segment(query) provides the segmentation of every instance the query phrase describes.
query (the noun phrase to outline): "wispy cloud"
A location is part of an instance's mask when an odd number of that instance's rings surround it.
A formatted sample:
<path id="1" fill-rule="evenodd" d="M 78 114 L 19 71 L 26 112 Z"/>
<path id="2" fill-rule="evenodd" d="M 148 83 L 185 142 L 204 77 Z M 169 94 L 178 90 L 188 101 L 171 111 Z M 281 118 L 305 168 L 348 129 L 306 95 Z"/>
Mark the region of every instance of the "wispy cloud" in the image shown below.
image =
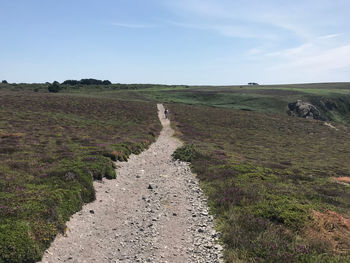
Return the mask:
<path id="1" fill-rule="evenodd" d="M 269 53 L 265 54 L 265 56 L 276 57 L 294 57 L 301 54 L 305 54 L 307 50 L 308 50 L 314 47 L 315 46 L 311 43 L 305 43 L 301 45 L 293 48 L 290 48 L 279 51 Z"/>
<path id="2" fill-rule="evenodd" d="M 350 56 L 350 44 L 342 46 L 325 50 L 318 54 L 311 56 L 306 56 L 291 63 L 290 66 L 307 68 L 309 70 L 322 72 L 323 71 L 333 70 L 350 67 L 350 60 L 348 59 Z"/>
<path id="3" fill-rule="evenodd" d="M 249 50 L 248 49 L 247 54 L 252 56 L 261 55 L 263 52 L 264 54 L 264 50 L 260 48 L 253 48 Z"/>
<path id="4" fill-rule="evenodd" d="M 271 39 L 269 40 L 276 39 L 277 35 L 270 32 L 266 32 L 265 30 L 254 29 L 254 28 L 248 26 L 236 25 L 218 25 L 210 27 L 214 30 L 224 36 L 230 37 L 245 38 L 266 39 Z"/>
<path id="5" fill-rule="evenodd" d="M 304 39 L 310 37 L 310 33 L 301 20 L 302 15 L 299 16 L 297 12 L 292 14 L 290 10 L 283 5 L 270 3 L 275 1 L 264 2 L 263 4 L 259 1 L 253 0 L 247 1 L 251 3 L 246 5 L 243 1 L 211 0 L 176 0 L 178 1 L 168 3 L 174 12 L 178 14 L 181 19 L 193 21 L 204 21 L 209 23 L 225 36 L 231 37 L 236 35 L 249 37 L 255 37 L 268 36 L 266 38 L 276 37 L 275 31 L 283 31 L 291 33 Z M 237 30 L 237 26 L 241 26 L 243 30 Z M 245 31 L 243 35 L 241 31 Z"/>
<path id="6" fill-rule="evenodd" d="M 226 8 L 225 10 L 224 5 L 208 0 L 177 0 L 175 1 L 165 1 L 164 3 L 169 6 L 170 6 L 173 11 L 178 12 L 181 16 L 184 12 L 186 13 L 190 13 L 197 16 L 214 17 L 227 17 L 230 13 Z"/>
<path id="7" fill-rule="evenodd" d="M 171 21 L 166 21 L 169 25 L 173 26 L 180 27 L 197 30 L 204 30 L 211 31 L 226 37 L 235 38 L 246 38 L 267 39 L 276 39 L 277 36 L 270 33 L 257 30 L 245 25 L 215 24 L 202 24 L 186 23 Z"/>
<path id="8" fill-rule="evenodd" d="M 336 38 L 344 34 L 340 33 L 336 33 L 338 34 L 331 34 L 320 36 L 319 35 L 318 39 L 329 39 Z"/>
<path id="9" fill-rule="evenodd" d="M 173 21 L 168 20 L 164 22 L 166 23 L 166 24 L 171 26 L 180 27 L 191 29 L 203 30 L 207 30 L 208 28 L 208 26 L 201 25 L 192 23 L 188 23 Z"/>
<path id="10" fill-rule="evenodd" d="M 279 61 L 272 66 L 268 68 L 269 71 L 276 72 L 289 72 L 289 75 L 293 76 L 296 75 L 302 75 L 306 78 L 310 77 L 314 77 L 313 80 L 322 79 L 326 77 L 332 77 L 336 72 L 345 70 L 350 71 L 350 60 L 348 59 L 350 56 L 350 44 L 348 44 L 332 48 L 315 51 L 311 54 L 309 54 L 307 47 L 304 49 L 300 49 L 298 54 L 294 56 L 287 56 L 290 54 L 288 52 L 284 53 L 282 52 L 279 57 L 274 58 Z"/>
<path id="11" fill-rule="evenodd" d="M 109 24 L 117 27 L 120 27 L 134 29 L 140 29 L 155 28 L 159 27 L 159 25 L 149 24 L 140 24 L 124 23 L 111 23 Z"/>
<path id="12" fill-rule="evenodd" d="M 331 0 L 324 0 L 319 6 L 315 6 L 313 2 L 301 0 L 289 1 L 268 0 L 263 2 L 258 0 L 237 0 L 233 1 L 227 0 L 178 0 L 174 1 L 165 1 L 172 11 L 178 15 L 181 21 L 198 21 L 218 27 L 217 31 L 228 37 L 239 35 L 255 36 L 260 36 L 255 32 L 251 32 L 256 28 L 263 33 L 262 35 L 270 35 L 266 38 L 276 37 L 276 31 L 281 31 L 277 34 L 281 38 L 293 36 L 303 41 L 309 41 L 319 36 L 319 32 L 337 23 L 336 21 L 337 17 L 332 16 L 328 11 L 335 10 L 337 6 L 343 6 L 339 3 L 335 3 Z M 241 32 L 237 33 L 236 25 L 244 25 L 247 33 L 243 34 Z M 325 39 L 336 38 L 342 34 L 330 34 L 319 37 Z M 331 17 L 333 22 L 328 22 Z"/>

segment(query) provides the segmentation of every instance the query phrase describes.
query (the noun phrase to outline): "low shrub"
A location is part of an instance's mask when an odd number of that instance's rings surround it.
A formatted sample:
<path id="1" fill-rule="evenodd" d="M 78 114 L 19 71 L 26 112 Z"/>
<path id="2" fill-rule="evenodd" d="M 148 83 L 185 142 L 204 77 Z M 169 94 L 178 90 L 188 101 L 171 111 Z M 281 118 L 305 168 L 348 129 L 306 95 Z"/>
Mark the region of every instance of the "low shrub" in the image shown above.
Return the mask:
<path id="1" fill-rule="evenodd" d="M 345 242 L 341 242 L 341 235 L 332 234 L 341 248 L 341 254 L 326 242 L 315 242 L 315 238 L 308 236 L 307 228 L 313 224 L 312 211 L 334 211 L 347 218 L 350 216 L 350 194 L 349 187 L 335 182 L 332 177 L 348 176 L 350 169 L 347 152 L 350 146 L 349 127 L 338 125 L 338 130 L 327 127 L 321 122 L 253 112 L 229 110 L 210 107 L 173 104 L 168 106 L 173 114 L 178 136 L 188 145 L 196 145 L 195 152 L 206 153 L 194 155 L 191 146 L 179 149 L 175 156 L 180 159 L 191 160 L 192 169 L 200 180 L 201 186 L 208 197 L 208 203 L 218 222 L 218 230 L 222 232 L 222 240 L 225 246 L 225 258 L 227 262 L 348 262 L 350 255 L 350 246 Z M 340 227 L 333 224 L 335 228 Z"/>
<path id="2" fill-rule="evenodd" d="M 95 192 L 92 180 L 111 179 L 116 177 L 113 160 L 126 160 L 131 153 L 138 153 L 156 139 L 149 133 L 158 134 L 161 128 L 154 103 L 120 101 L 112 99 L 65 95 L 61 93 L 17 92 L 0 90 L 0 116 L 1 120 L 0 141 L 0 263 L 25 262 L 36 262 L 58 233 L 63 233 L 65 224 L 71 215 L 80 210 L 83 204 L 95 200 Z"/>
<path id="3" fill-rule="evenodd" d="M 199 153 L 198 152 L 195 147 L 194 144 L 187 144 L 177 149 L 176 150 L 172 155 L 173 158 L 176 159 L 186 162 L 190 162 L 197 157 Z"/>
<path id="4" fill-rule="evenodd" d="M 113 166 L 111 159 L 104 156 L 97 156 L 93 157 L 89 156 L 88 158 L 85 158 L 86 162 L 85 169 L 88 173 L 92 175 L 92 177 L 96 180 L 100 180 L 104 177 L 108 179 L 115 179 L 116 177 L 116 172 Z M 114 160 L 113 157 L 112 160 Z"/>
<path id="5" fill-rule="evenodd" d="M 41 257 L 43 252 L 36 242 L 32 238 L 33 233 L 30 227 L 28 222 L 24 220 L 1 220 L 0 229 L 0 263 L 17 262 L 34 262 L 39 261 Z"/>

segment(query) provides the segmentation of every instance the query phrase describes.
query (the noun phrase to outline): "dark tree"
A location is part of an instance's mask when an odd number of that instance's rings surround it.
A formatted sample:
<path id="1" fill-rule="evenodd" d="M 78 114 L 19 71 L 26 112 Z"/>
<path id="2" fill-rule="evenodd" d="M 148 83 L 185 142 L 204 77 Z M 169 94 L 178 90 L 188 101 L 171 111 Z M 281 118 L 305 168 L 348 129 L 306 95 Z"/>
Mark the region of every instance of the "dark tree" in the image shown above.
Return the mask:
<path id="1" fill-rule="evenodd" d="M 62 88 L 59 83 L 60 82 L 54 81 L 53 83 L 48 86 L 48 91 L 51 92 L 55 93 L 59 92 Z"/>
<path id="2" fill-rule="evenodd" d="M 74 86 L 80 84 L 80 81 L 76 80 L 67 80 L 62 83 L 62 84 Z"/>
<path id="3" fill-rule="evenodd" d="M 5 80 L 2 80 L 2 84 L 7 84 L 9 83 Z"/>
<path id="4" fill-rule="evenodd" d="M 111 85 L 112 84 L 111 81 L 107 80 L 105 80 L 101 83 L 103 83 L 103 85 Z"/>
<path id="5" fill-rule="evenodd" d="M 76 80 L 67 80 L 62 83 L 62 84 L 67 85 L 73 86 L 80 85 L 111 85 L 112 83 L 108 80 L 101 80 L 90 78 L 86 79 L 81 79 L 80 81 Z"/>
<path id="6" fill-rule="evenodd" d="M 81 79 L 80 83 L 83 85 L 102 85 L 102 80 L 92 79 L 94 78 L 91 78 L 87 79 Z"/>

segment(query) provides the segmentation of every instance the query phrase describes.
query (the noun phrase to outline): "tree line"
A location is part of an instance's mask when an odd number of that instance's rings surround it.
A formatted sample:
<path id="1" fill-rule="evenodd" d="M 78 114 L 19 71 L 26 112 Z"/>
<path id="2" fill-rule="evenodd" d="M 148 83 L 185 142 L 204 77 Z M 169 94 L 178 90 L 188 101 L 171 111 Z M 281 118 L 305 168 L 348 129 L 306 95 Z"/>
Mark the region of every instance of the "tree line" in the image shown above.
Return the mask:
<path id="1" fill-rule="evenodd" d="M 54 81 L 53 83 L 48 85 L 48 91 L 50 92 L 54 92 L 54 93 L 58 92 L 63 89 L 63 86 L 61 85 L 68 86 L 87 85 L 110 85 L 112 84 L 111 81 L 107 80 L 101 80 L 90 78 L 86 79 L 76 80 L 66 80 L 60 84 L 58 81 Z"/>
<path id="2" fill-rule="evenodd" d="M 76 80 L 67 80 L 62 83 L 62 84 L 67 85 L 75 86 L 76 85 L 110 85 L 112 84 L 111 81 L 107 80 L 101 80 L 90 78 L 86 79 Z"/>

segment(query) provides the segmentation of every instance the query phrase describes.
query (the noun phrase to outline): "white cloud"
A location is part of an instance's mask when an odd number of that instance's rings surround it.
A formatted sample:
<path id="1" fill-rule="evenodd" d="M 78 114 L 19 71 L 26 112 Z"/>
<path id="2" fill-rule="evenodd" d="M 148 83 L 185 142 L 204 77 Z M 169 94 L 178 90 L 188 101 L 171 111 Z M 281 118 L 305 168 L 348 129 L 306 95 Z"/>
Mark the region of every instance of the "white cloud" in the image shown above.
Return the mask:
<path id="1" fill-rule="evenodd" d="M 226 37 L 237 38 L 247 38 L 266 39 L 273 40 L 277 38 L 276 35 L 254 29 L 251 27 L 244 25 L 238 25 L 240 24 L 234 25 L 218 24 L 214 25 L 202 24 L 186 23 L 171 21 L 166 21 L 167 24 L 174 26 L 193 29 L 198 30 L 204 30 L 211 31 Z"/>
<path id="2" fill-rule="evenodd" d="M 271 33 L 260 31 L 252 28 L 252 27 L 240 25 L 219 25 L 215 26 L 210 27 L 219 33 L 224 36 L 230 37 L 247 38 L 268 39 L 272 40 L 277 38 L 277 36 Z"/>
<path id="3" fill-rule="evenodd" d="M 295 57 L 296 55 L 305 54 L 305 52 L 311 48 L 312 48 L 315 46 L 311 43 L 305 43 L 297 47 L 286 49 L 279 51 L 265 54 L 265 56 L 278 57 Z"/>
<path id="4" fill-rule="evenodd" d="M 318 39 L 329 39 L 336 38 L 344 34 L 340 33 L 337 33 L 339 34 L 331 34 L 320 36 L 319 35 Z"/>
<path id="5" fill-rule="evenodd" d="M 207 30 L 210 28 L 207 26 L 191 23 L 188 23 L 173 21 L 168 20 L 164 22 L 166 23 L 166 24 L 177 27 L 181 27 L 185 28 L 201 30 Z"/>
<path id="6" fill-rule="evenodd" d="M 119 27 L 135 29 L 139 29 L 154 28 L 159 27 L 158 25 L 146 24 L 137 24 L 121 23 L 111 23 L 111 25 Z"/>
<path id="7" fill-rule="evenodd" d="M 308 81 L 314 81 L 329 80 L 334 80 L 337 78 L 330 79 L 335 76 L 338 76 L 338 72 L 350 71 L 350 44 L 341 46 L 329 49 L 318 51 L 311 55 L 306 50 L 302 52 L 296 56 L 287 56 L 279 57 L 279 62 L 268 68 L 268 70 L 280 74 L 287 76 L 294 77 L 294 79 L 303 78 L 305 79 L 312 78 Z"/>
<path id="8" fill-rule="evenodd" d="M 252 34 L 251 30 L 263 31 L 264 35 L 269 35 L 265 38 L 276 38 L 275 34 L 270 31 L 279 30 L 286 31 L 304 39 L 311 37 L 311 34 L 303 22 L 303 15 L 292 11 L 288 8 L 288 4 L 285 5 L 273 3 L 275 1 L 263 2 L 252 0 L 245 2 L 239 1 L 215 0 L 179 0 L 175 1 L 167 1 L 168 5 L 181 19 L 193 21 L 204 21 L 218 28 L 219 32 L 226 36 L 237 36 L 235 25 L 244 25 L 248 32 L 248 37 L 257 36 L 257 31 Z"/>
<path id="9" fill-rule="evenodd" d="M 247 54 L 250 55 L 254 55 L 252 56 L 256 55 L 259 55 L 265 52 L 261 49 L 259 48 L 253 48 L 249 50 L 248 50 Z"/>
<path id="10" fill-rule="evenodd" d="M 306 56 L 290 64 L 290 66 L 295 67 L 302 67 L 309 70 L 314 71 L 328 71 L 340 69 L 350 67 L 350 45 L 346 45 L 326 50 L 316 55 L 312 56 Z"/>
<path id="11" fill-rule="evenodd" d="M 230 11 L 229 13 L 227 9 L 225 9 L 224 5 L 208 0 L 178 0 L 174 1 L 165 1 L 165 4 L 170 7 L 173 11 L 178 13 L 181 15 L 185 12 L 193 14 L 193 15 L 209 17 L 225 17 L 230 16 Z"/>
<path id="12" fill-rule="evenodd" d="M 255 41 L 236 41 L 233 45 L 235 49 L 231 50 L 232 58 L 222 54 L 222 59 L 232 70 L 239 60 L 242 68 L 247 64 L 246 68 L 251 74 L 255 74 L 252 68 L 256 68 L 256 72 L 262 72 L 262 78 L 271 79 L 287 79 L 292 82 L 313 81 L 336 80 L 335 75 L 341 79 L 348 78 L 350 69 L 350 56 L 349 33 L 346 21 L 349 2 L 344 0 L 339 1 L 329 0 L 322 0 L 316 7 L 312 0 L 308 1 L 302 0 L 289 1 L 269 0 L 265 1 L 255 0 L 168 0 L 168 5 L 176 15 L 174 19 L 180 22 L 173 25 L 200 30 L 208 30 L 226 37 L 253 39 Z M 218 67 L 224 65 L 218 62 Z"/>

